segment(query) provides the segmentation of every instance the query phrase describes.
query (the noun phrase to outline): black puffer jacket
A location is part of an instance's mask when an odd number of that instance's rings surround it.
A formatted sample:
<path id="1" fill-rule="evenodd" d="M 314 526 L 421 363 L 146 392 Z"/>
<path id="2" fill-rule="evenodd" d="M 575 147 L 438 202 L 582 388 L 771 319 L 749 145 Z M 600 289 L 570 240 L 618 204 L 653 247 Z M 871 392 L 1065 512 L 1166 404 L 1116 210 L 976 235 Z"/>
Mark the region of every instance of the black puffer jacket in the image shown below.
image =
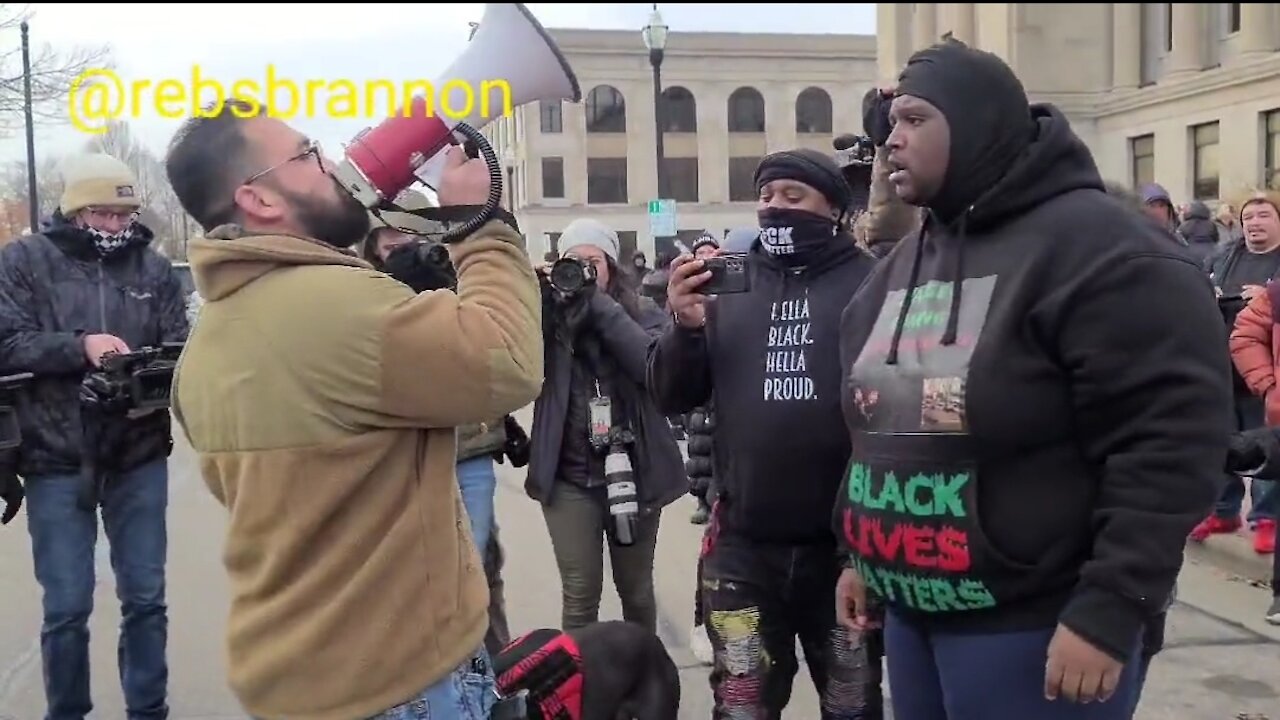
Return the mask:
<path id="1" fill-rule="evenodd" d="M 91 368 L 83 348 L 83 336 L 102 333 L 118 336 L 133 350 L 166 342 L 185 342 L 188 332 L 185 299 L 180 280 L 170 261 L 148 247 L 154 236 L 145 226 L 137 225 L 133 243 L 104 260 L 100 258 L 89 235 L 55 214 L 52 226 L 44 232 L 19 238 L 0 250 L 0 373 L 32 372 L 37 376 L 20 395 L 19 409 L 22 437 L 19 473 L 25 477 L 79 472 L 81 459 L 81 428 L 78 395 L 80 383 Z M 153 412 L 130 422 L 122 447 L 107 470 L 123 471 L 168 455 L 172 447 L 169 412 Z"/>
<path id="2" fill-rule="evenodd" d="M 701 499 L 709 505 L 714 503 L 716 499 L 714 491 L 714 457 L 712 437 L 715 424 L 714 410 L 712 405 L 697 407 L 687 415 L 686 428 L 688 435 L 688 458 L 686 462 L 686 470 L 690 485 L 690 494 Z"/>

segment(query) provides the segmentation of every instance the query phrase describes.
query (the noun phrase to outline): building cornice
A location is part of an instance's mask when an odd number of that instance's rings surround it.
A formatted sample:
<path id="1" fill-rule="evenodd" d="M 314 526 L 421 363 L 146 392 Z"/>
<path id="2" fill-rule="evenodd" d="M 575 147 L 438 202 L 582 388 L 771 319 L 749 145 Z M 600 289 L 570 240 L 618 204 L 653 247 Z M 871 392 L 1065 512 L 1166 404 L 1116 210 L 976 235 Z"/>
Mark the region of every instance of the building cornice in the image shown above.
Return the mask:
<path id="1" fill-rule="evenodd" d="M 1165 79 L 1151 86 L 1100 93 L 1092 116 L 1096 119 L 1235 87 L 1274 78 L 1280 73 L 1280 53 L 1275 53 L 1257 60 L 1236 62 L 1228 66 L 1209 69 L 1179 78 Z"/>
<path id="2" fill-rule="evenodd" d="M 670 34 L 664 53 L 666 58 L 725 58 L 748 59 L 790 58 L 830 60 L 847 59 L 875 61 L 878 45 L 874 35 L 839 34 L 806 34 L 772 33 L 679 32 Z M 566 29 L 554 28 L 548 31 L 565 55 L 620 56 L 648 55 L 638 31 Z"/>

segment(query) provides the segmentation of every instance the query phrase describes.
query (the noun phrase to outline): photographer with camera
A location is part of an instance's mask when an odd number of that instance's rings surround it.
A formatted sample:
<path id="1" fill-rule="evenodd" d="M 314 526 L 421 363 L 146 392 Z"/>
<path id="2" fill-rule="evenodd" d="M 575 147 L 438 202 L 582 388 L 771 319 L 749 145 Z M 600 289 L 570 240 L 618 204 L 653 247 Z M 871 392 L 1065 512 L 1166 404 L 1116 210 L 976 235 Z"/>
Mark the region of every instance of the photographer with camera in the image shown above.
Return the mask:
<path id="1" fill-rule="evenodd" d="M 563 598 L 563 629 L 579 628 L 597 621 L 603 582 L 602 539 L 607 537 L 614 583 L 621 601 L 624 618 L 657 632 L 657 611 L 653 580 L 653 560 L 662 509 L 688 492 L 682 456 L 667 421 L 649 397 L 644 369 L 648 352 L 669 321 L 654 303 L 638 295 L 636 278 L 619 262 L 620 246 L 616 232 L 594 219 L 575 219 L 559 239 L 564 255 L 554 265 L 541 267 L 546 381 L 534 407 L 531 456 L 526 492 L 541 504 L 559 569 Z"/>
<path id="2" fill-rule="evenodd" d="M 0 253 L 0 373 L 29 372 L 35 374 L 20 403 L 22 444 L 17 472 L 25 479 L 28 520 L 36 577 L 43 590 L 42 656 L 49 718 L 83 717 L 92 711 L 88 623 L 94 602 L 94 549 L 98 536 L 97 507 L 81 507 L 82 466 L 86 461 L 99 474 L 102 523 L 109 542 L 123 618 L 120 641 L 121 681 L 129 718 L 164 718 L 167 713 L 167 619 L 165 570 L 167 548 L 168 458 L 172 445 L 169 411 L 104 416 L 105 425 L 82 421 L 81 383 L 114 355 L 186 340 L 188 327 L 182 282 L 170 261 L 149 247 L 154 234 L 139 221 L 141 189 L 128 166 L 108 154 L 73 157 L 64 168 L 64 190 L 50 228 L 8 243 Z M 85 442 L 101 432 L 114 442 Z"/>
<path id="3" fill-rule="evenodd" d="M 831 520 L 838 485 L 846 472 L 851 447 L 842 422 L 838 333 L 842 311 L 876 263 L 841 227 L 853 193 L 832 157 L 806 148 L 775 153 L 764 158 L 756 170 L 759 234 L 745 258 L 745 278 L 735 279 L 731 266 L 683 254 L 672 266 L 669 295 L 675 322 L 652 352 L 648 371 L 653 394 L 662 412 L 686 412 L 712 403 L 715 408 L 713 469 L 717 493 L 702 559 L 702 604 L 716 659 L 711 678 L 716 698 L 716 716 L 733 713 L 778 717 L 788 704 L 798 663 L 794 653 L 797 635 L 823 708 L 822 718 L 881 716 L 879 637 L 873 630 L 853 637 L 836 623 L 835 588 L 842 568 Z M 748 675 L 750 693 L 729 690 Z M 743 646 L 758 650 L 742 656 Z"/>

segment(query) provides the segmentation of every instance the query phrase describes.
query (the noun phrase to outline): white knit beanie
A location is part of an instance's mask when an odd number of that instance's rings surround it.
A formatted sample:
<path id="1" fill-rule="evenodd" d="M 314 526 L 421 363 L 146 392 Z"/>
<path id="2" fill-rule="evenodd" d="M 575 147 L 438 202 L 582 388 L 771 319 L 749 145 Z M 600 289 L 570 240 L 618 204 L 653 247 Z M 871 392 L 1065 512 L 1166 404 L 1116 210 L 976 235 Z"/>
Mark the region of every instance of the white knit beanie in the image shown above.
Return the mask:
<path id="1" fill-rule="evenodd" d="M 580 218 L 569 224 L 563 232 L 559 240 L 562 258 L 571 249 L 577 246 L 587 245 L 597 247 L 617 264 L 620 253 L 620 243 L 616 232 L 608 226 L 596 220 L 589 218 Z"/>

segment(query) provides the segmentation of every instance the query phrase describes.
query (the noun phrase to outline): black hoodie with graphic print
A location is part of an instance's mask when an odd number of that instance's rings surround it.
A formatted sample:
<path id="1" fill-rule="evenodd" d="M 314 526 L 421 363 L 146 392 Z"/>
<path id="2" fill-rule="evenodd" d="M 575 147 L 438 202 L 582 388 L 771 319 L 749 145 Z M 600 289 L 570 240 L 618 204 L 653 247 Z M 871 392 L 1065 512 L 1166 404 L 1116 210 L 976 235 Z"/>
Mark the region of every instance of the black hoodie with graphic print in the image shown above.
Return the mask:
<path id="1" fill-rule="evenodd" d="M 747 257 L 750 292 L 717 296 L 708 306 L 706 328 L 684 329 L 674 322 L 652 352 L 649 365 L 649 387 L 662 413 L 684 413 L 714 400 L 717 421 L 713 430 L 714 469 L 720 504 L 716 519 L 722 531 L 758 541 L 788 544 L 835 544 L 829 520 L 836 492 L 849 460 L 849 438 L 841 417 L 838 335 L 841 313 L 876 261 L 844 233 L 822 243 L 804 269 L 792 269 L 785 261 L 765 251 L 757 239 Z"/>
<path id="2" fill-rule="evenodd" d="M 1060 622 L 1118 660 L 1132 656 L 1144 624 L 1163 610 L 1178 576 L 1186 534 L 1210 511 L 1226 452 L 1231 413 L 1231 378 L 1224 331 L 1209 282 L 1195 263 L 1169 244 L 1165 233 L 1106 193 L 1093 159 L 1058 109 L 1031 105 L 1035 136 L 979 198 L 960 203 L 946 226 L 933 214 L 916 237 L 905 239 L 879 266 L 843 314 L 841 344 L 844 407 L 853 455 L 839 495 L 833 525 L 870 591 L 905 619 L 936 628 L 981 632 L 1052 627 Z"/>

